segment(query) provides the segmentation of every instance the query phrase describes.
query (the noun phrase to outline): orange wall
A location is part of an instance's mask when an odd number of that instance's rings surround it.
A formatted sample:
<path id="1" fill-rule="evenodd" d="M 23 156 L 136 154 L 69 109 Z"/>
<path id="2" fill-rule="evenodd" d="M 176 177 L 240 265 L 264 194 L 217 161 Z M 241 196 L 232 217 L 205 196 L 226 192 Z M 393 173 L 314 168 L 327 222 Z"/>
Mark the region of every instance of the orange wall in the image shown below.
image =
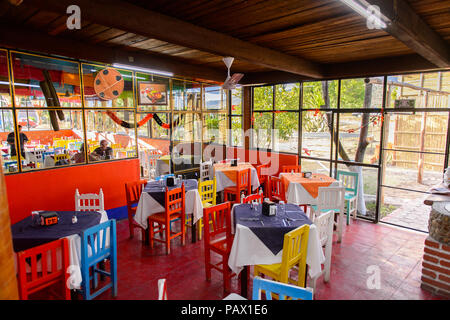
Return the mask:
<path id="1" fill-rule="evenodd" d="M 75 209 L 74 194 L 77 187 L 81 193 L 98 193 L 101 187 L 103 190 L 105 201 L 105 209 L 117 208 L 126 205 L 125 190 L 124 186 L 125 182 L 139 179 L 139 159 L 129 159 L 110 162 L 54 169 L 10 175 L 5 176 L 11 221 L 11 223 L 15 223 L 30 215 L 32 210 L 49 210 L 70 211 Z"/>
<path id="2" fill-rule="evenodd" d="M 245 150 L 241 147 L 227 147 L 227 158 L 236 158 L 236 157 L 249 162 L 253 164 L 263 164 L 270 163 L 269 175 L 277 175 L 280 173 L 282 165 L 297 165 L 299 159 L 298 155 L 294 154 L 278 153 L 274 153 L 262 151 L 252 150 Z"/>

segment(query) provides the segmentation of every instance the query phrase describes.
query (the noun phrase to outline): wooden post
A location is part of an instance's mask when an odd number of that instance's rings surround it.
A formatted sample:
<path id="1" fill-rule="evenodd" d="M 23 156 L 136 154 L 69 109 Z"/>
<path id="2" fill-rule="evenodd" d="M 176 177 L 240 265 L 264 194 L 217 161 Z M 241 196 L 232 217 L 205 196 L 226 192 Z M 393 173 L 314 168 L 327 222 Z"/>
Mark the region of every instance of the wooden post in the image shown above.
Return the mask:
<path id="1" fill-rule="evenodd" d="M 425 138 L 426 128 L 427 116 L 427 112 L 423 112 L 422 116 L 419 143 L 419 152 L 418 171 L 418 175 L 417 182 L 421 184 L 422 184 L 423 180 L 424 155 L 422 152 L 425 150 Z M 428 103 L 428 91 L 425 92 L 425 96 L 423 98 L 422 95 L 422 91 L 420 91 L 420 95 L 424 101 L 424 105 L 421 107 L 427 107 Z M 425 86 L 424 85 L 424 74 L 421 74 L 420 77 L 421 87 Z"/>
<path id="2" fill-rule="evenodd" d="M 6 190 L 6 185 L 2 170 L 0 166 L 0 300 L 19 300 L 16 273 L 14 263 L 14 255 L 12 241 L 10 220 L 7 195 Z"/>
<path id="3" fill-rule="evenodd" d="M 242 92 L 243 98 L 242 102 L 243 106 L 242 105 L 243 119 L 244 140 L 245 160 L 247 163 L 249 160 L 249 151 L 251 143 L 250 138 L 251 140 L 251 136 L 247 133 L 251 132 L 248 130 L 251 129 L 252 125 L 251 120 L 252 116 L 251 107 L 251 87 L 247 86 L 244 86 Z"/>

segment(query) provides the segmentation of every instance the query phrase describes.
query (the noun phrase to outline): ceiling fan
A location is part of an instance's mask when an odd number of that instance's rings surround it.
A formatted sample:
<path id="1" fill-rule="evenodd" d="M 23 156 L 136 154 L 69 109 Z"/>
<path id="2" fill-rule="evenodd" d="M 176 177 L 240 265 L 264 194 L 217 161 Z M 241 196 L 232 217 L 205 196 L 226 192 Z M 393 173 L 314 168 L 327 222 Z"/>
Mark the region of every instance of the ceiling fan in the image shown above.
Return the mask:
<path id="1" fill-rule="evenodd" d="M 230 69 L 234 59 L 233 57 L 224 57 L 223 60 L 228 69 L 228 74 L 226 79 L 223 85 L 222 86 L 223 89 L 226 89 L 231 90 L 236 88 L 236 86 L 243 76 L 243 74 L 241 73 L 237 73 L 230 76 Z"/>

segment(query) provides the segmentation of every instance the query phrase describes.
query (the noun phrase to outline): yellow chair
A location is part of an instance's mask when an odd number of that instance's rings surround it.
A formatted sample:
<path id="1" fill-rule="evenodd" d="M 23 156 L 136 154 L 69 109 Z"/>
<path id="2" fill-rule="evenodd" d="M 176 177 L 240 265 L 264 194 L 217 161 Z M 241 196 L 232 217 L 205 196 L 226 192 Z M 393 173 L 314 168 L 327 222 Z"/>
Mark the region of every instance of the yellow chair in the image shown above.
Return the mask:
<path id="1" fill-rule="evenodd" d="M 216 205 L 216 180 L 215 178 L 212 180 L 206 180 L 204 181 L 198 180 L 198 189 L 202 203 L 204 208 L 210 207 Z M 200 241 L 202 239 L 203 219 L 199 219 L 197 225 L 198 229 L 199 239 Z M 191 218 L 186 219 L 186 224 L 190 223 Z"/>
<path id="2" fill-rule="evenodd" d="M 284 237 L 282 257 L 282 262 L 280 263 L 268 265 L 255 265 L 254 270 L 254 277 L 264 275 L 271 277 L 274 280 L 283 283 L 288 283 L 296 285 L 300 287 L 305 287 L 305 280 L 306 264 L 307 250 L 309 235 L 309 225 L 306 224 L 285 234 Z M 293 279 L 289 278 L 289 270 L 296 266 L 298 267 L 298 280 L 296 281 Z"/>
<path id="3" fill-rule="evenodd" d="M 60 160 L 70 160 L 70 156 L 67 154 L 58 154 L 54 156 L 54 160 L 55 164 Z"/>

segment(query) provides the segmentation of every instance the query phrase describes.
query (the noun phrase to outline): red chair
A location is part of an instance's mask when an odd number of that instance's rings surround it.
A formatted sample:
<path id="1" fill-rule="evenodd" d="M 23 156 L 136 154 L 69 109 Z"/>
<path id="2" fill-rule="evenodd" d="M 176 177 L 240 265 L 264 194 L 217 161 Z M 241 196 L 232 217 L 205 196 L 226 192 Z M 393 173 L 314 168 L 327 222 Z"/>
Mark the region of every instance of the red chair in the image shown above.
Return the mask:
<path id="1" fill-rule="evenodd" d="M 243 203 L 250 203 L 256 200 L 257 201 L 260 203 L 262 203 L 264 199 L 264 196 L 259 194 L 252 194 L 248 196 L 247 196 L 243 199 Z"/>
<path id="2" fill-rule="evenodd" d="M 185 187 L 183 183 L 181 188 L 177 188 L 170 191 L 166 186 L 165 197 L 165 211 L 149 216 L 148 221 L 150 232 L 150 245 L 153 249 L 153 241 L 161 242 L 166 244 L 166 254 L 170 254 L 170 246 L 171 240 L 179 236 L 181 236 L 182 245 L 185 245 L 185 203 Z M 175 221 L 181 221 L 181 231 L 175 232 L 171 227 L 171 223 Z M 155 235 L 160 233 L 165 235 L 163 240 L 155 238 Z M 154 223 L 158 223 L 159 227 L 155 232 Z"/>
<path id="3" fill-rule="evenodd" d="M 299 165 L 285 165 L 283 166 L 282 167 L 282 171 L 280 172 L 286 173 L 290 173 L 292 172 L 297 173 L 301 173 L 301 166 Z"/>
<path id="4" fill-rule="evenodd" d="M 204 236 L 205 258 L 205 268 L 207 281 L 211 281 L 211 272 L 213 268 L 220 271 L 223 275 L 224 288 L 225 292 L 230 292 L 231 282 L 231 278 L 235 275 L 228 266 L 228 261 L 233 241 L 233 236 L 231 230 L 231 202 L 226 202 L 221 204 L 207 208 L 204 208 L 203 214 L 204 224 Z M 211 252 L 217 253 L 221 256 L 221 260 L 217 263 L 212 263 L 211 258 Z"/>
<path id="5" fill-rule="evenodd" d="M 268 174 L 265 173 L 266 170 L 261 170 L 264 168 L 268 168 L 271 166 L 268 164 L 260 164 L 262 165 L 257 165 L 256 168 L 257 173 L 260 185 L 261 186 L 263 186 L 264 194 L 265 195 L 267 195 L 267 188 Z"/>
<path id="6" fill-rule="evenodd" d="M 236 171 L 236 186 L 232 187 L 228 187 L 224 189 L 224 202 L 231 201 L 234 203 L 240 203 L 240 196 L 242 192 L 246 195 L 251 195 L 251 168 Z M 229 198 L 235 198 L 234 199 Z"/>
<path id="7" fill-rule="evenodd" d="M 137 228 L 141 229 L 142 233 L 142 239 L 145 239 L 146 234 L 145 230 L 139 225 L 135 222 L 133 218 L 136 212 L 137 207 L 144 185 L 148 182 L 145 180 L 139 180 L 137 181 L 129 182 L 125 184 L 125 189 L 127 204 L 128 214 L 128 218 L 130 234 L 130 238 L 133 238 L 134 234 L 134 229 Z"/>
<path id="8" fill-rule="evenodd" d="M 286 202 L 285 191 L 284 185 L 281 179 L 281 178 L 276 177 L 272 176 L 269 176 L 268 181 L 268 188 L 269 196 L 270 200 L 280 202 L 278 201 L 282 201 Z"/>
<path id="9" fill-rule="evenodd" d="M 67 272 L 70 265 L 69 256 L 69 244 L 67 238 L 63 238 L 39 246 L 22 251 L 18 253 L 18 281 L 19 295 L 21 300 L 28 300 L 28 296 L 33 293 L 41 290 L 59 282 L 65 300 L 71 300 L 70 290 L 67 285 L 70 274 Z M 61 252 L 61 263 L 57 257 L 57 252 Z M 27 274 L 27 266 L 29 266 L 31 272 Z M 41 267 L 41 271 L 38 273 L 38 263 Z"/>

